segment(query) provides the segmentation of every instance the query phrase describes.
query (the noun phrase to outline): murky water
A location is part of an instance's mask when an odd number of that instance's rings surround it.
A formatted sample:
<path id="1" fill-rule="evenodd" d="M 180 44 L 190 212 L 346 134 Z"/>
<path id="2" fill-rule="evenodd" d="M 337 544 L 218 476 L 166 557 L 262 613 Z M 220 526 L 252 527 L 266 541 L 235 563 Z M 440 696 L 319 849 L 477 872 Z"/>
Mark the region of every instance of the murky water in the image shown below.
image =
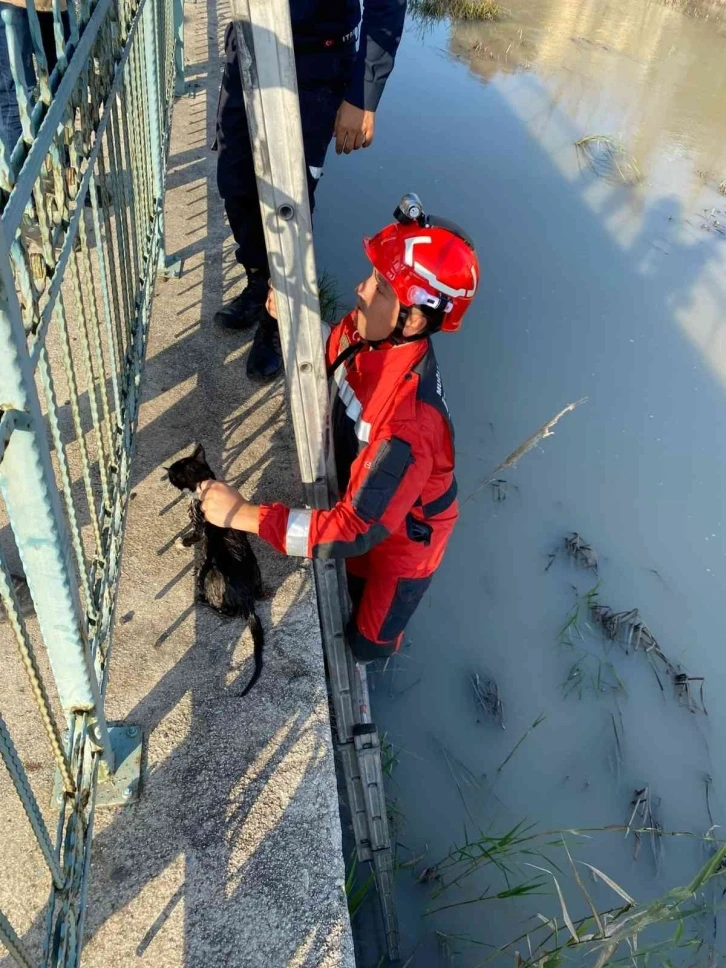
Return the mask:
<path id="1" fill-rule="evenodd" d="M 425 912 L 505 887 L 492 866 L 435 897 L 443 882 L 419 883 L 416 876 L 480 830 L 500 833 L 522 820 L 556 830 L 627 823 L 635 790 L 648 786 L 655 817 L 665 830 L 699 833 L 726 820 L 726 709 L 722 701 L 726 672 L 723 612 L 726 554 L 723 528 L 726 467 L 726 199 L 715 189 L 726 173 L 726 27 L 641 0 L 512 0 L 510 16 L 500 24 L 440 26 L 424 35 L 411 25 L 379 114 L 375 148 L 348 158 L 331 158 L 318 202 L 318 259 L 348 290 L 365 271 L 359 238 L 383 225 L 404 190 L 417 190 L 430 210 L 460 221 L 477 239 L 483 275 L 479 298 L 459 336 L 437 338 L 437 350 L 456 424 L 460 493 L 465 499 L 506 455 L 570 401 L 586 396 L 589 401 L 560 422 L 555 434 L 503 475 L 507 484 L 466 501 L 444 565 L 410 630 L 411 645 L 375 683 L 374 713 L 397 755 L 389 787 L 399 818 L 399 861 L 422 857 L 397 877 L 405 950 L 416 967 L 450 963 L 438 931 L 497 946 L 521 935 L 527 917 L 561 913 L 550 879 L 544 894 Z M 662 838 L 662 858 L 645 837 L 638 858 L 622 831 L 567 838 L 576 856 L 601 868 L 641 901 L 688 880 L 704 860 L 703 846 L 684 838 Z M 617 612 L 636 607 L 670 662 L 705 680 L 706 717 L 679 704 L 667 672 L 657 678 L 645 654 L 628 655 L 588 631 L 585 605 L 569 646 L 557 638 L 577 600 L 599 580 L 598 600 Z M 644 181 L 634 189 L 598 178 L 579 163 L 573 142 L 594 133 L 617 137 L 636 159 Z M 504 707 L 504 730 L 486 720 L 473 698 L 472 672 L 495 678 Z M 576 531 L 597 551 L 599 574 L 579 568 L 563 551 L 563 538 Z M 450 940 L 456 965 L 478 966 L 494 949 Z M 362 918 L 361 965 L 377 964 L 370 922 Z M 559 877 L 575 917 L 585 915 L 571 872 Z M 707 917 L 698 930 L 718 954 L 723 943 Z M 611 907 L 618 898 L 586 879 L 598 905 Z M 508 754 L 540 715 L 546 716 L 500 769 Z M 514 884 L 538 873 L 515 864 Z M 549 857 L 566 868 L 564 852 L 555 846 Z M 538 857 L 518 858 L 551 869 Z M 512 951 L 495 962 L 512 964 Z"/>

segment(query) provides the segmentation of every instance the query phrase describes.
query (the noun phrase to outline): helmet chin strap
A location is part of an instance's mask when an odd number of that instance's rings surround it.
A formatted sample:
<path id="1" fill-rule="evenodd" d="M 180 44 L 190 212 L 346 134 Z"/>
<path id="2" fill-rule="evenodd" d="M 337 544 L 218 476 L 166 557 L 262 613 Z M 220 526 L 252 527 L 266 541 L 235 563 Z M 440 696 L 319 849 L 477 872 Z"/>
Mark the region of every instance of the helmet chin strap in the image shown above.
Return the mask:
<path id="1" fill-rule="evenodd" d="M 413 307 L 401 306 L 399 312 L 398 318 L 393 332 L 387 337 L 380 340 L 364 340 L 365 343 L 375 349 L 381 348 L 387 345 L 396 346 L 417 341 L 428 338 L 429 334 L 426 328 L 421 332 L 407 337 L 403 335 L 403 332 Z"/>
<path id="2" fill-rule="evenodd" d="M 358 342 L 349 344 L 327 368 L 327 377 L 331 377 L 341 364 L 355 355 L 366 346 L 376 350 L 388 345 L 396 346 L 429 338 L 430 333 L 426 329 L 422 332 L 409 337 L 403 337 L 403 331 L 411 311 L 412 307 L 401 307 L 395 328 L 389 336 L 379 340 L 366 340 L 362 339 Z"/>

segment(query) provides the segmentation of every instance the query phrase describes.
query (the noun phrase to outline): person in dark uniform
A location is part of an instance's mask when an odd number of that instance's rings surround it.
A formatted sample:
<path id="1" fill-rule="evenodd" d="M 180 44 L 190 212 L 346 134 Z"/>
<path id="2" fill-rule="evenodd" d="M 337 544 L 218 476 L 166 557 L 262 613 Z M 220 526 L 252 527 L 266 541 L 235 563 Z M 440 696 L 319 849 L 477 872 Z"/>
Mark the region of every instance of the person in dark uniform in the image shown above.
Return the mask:
<path id="1" fill-rule="evenodd" d="M 364 0 L 362 19 L 360 0 L 290 0 L 290 7 L 310 205 L 314 207 L 314 194 L 321 175 L 327 148 L 334 135 L 338 155 L 370 146 L 374 136 L 375 112 L 393 66 L 404 23 L 406 0 Z M 269 270 L 239 69 L 234 26 L 230 22 L 225 35 L 226 60 L 217 115 L 217 181 L 237 247 L 236 260 L 245 267 L 248 283 L 244 291 L 216 313 L 215 321 L 234 330 L 258 327 L 247 363 L 248 376 L 269 381 L 283 369 L 277 323 L 265 310 Z M 356 30 L 360 23 L 360 37 L 356 46 Z"/>

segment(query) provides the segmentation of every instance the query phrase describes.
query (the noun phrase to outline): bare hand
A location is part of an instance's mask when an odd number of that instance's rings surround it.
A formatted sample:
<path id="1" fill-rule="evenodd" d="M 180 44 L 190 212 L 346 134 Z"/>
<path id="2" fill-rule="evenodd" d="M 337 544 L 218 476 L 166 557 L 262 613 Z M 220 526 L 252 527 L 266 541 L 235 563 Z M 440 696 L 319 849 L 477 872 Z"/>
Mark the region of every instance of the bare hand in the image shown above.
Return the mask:
<path id="1" fill-rule="evenodd" d="M 375 129 L 375 112 L 361 109 L 344 100 L 337 113 L 334 132 L 337 154 L 343 153 L 348 154 L 362 147 L 369 147 L 373 140 Z"/>
<path id="2" fill-rule="evenodd" d="M 221 527 L 236 527 L 235 519 L 240 517 L 239 513 L 243 507 L 248 504 L 236 489 L 222 482 L 208 480 L 201 483 L 197 489 L 197 495 L 200 500 L 202 513 L 208 523 Z"/>
<path id="3" fill-rule="evenodd" d="M 269 315 L 275 319 L 278 319 L 276 307 L 276 299 L 274 290 L 270 284 L 268 291 L 265 308 Z"/>

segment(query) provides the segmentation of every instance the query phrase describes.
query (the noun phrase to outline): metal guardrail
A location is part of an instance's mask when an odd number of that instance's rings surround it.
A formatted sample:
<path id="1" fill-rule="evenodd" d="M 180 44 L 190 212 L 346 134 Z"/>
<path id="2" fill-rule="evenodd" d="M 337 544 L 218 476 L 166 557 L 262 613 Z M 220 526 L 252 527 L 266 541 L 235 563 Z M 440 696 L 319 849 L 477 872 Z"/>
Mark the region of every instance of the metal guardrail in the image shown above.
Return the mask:
<path id="1" fill-rule="evenodd" d="M 52 880 L 42 958 L 34 957 L 0 910 L 0 942 L 19 966 L 78 966 L 82 944 L 85 898 L 95 802 L 127 802 L 137 795 L 141 739 L 135 727 L 107 725 L 103 709 L 125 518 L 130 489 L 130 469 L 154 283 L 163 255 L 163 196 L 173 94 L 183 89 L 183 0 L 66 0 L 53 0 L 52 13 L 38 13 L 32 0 L 5 25 L 10 67 L 15 87 L 21 133 L 16 144 L 0 142 L 0 597 L 58 770 L 57 827 L 52 834 L 5 720 L 0 716 L 0 752 Z M 19 558 L 34 608 L 19 600 L 25 584 L 10 572 L 12 557 Z"/>

